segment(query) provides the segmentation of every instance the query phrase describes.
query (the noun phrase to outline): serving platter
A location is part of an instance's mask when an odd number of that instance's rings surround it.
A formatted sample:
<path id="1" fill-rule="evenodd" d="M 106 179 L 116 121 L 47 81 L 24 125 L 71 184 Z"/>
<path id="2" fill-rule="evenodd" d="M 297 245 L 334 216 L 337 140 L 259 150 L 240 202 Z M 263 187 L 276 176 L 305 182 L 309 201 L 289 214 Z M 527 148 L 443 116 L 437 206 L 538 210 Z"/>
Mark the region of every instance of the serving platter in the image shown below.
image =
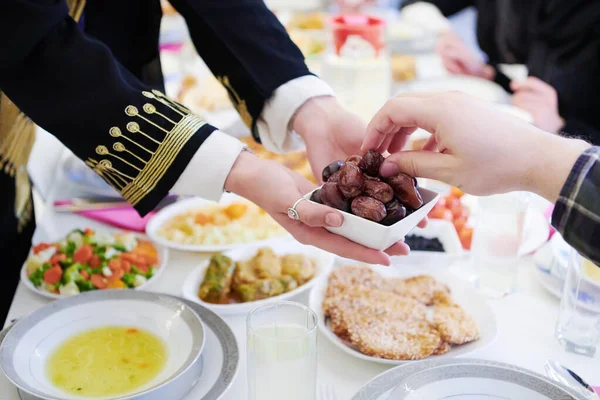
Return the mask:
<path id="1" fill-rule="evenodd" d="M 146 234 L 152 241 L 167 247 L 182 251 L 201 252 L 219 252 L 234 249 L 237 247 L 257 244 L 258 245 L 266 243 L 274 238 L 249 242 L 230 244 L 205 245 L 199 244 L 184 244 L 169 240 L 159 234 L 160 228 L 169 220 L 174 217 L 185 213 L 188 211 L 216 204 L 215 202 L 199 198 L 192 198 L 177 202 L 164 208 L 151 218 L 146 227 Z M 229 204 L 240 201 L 248 201 L 232 193 L 225 193 L 218 204 Z M 283 233 L 281 237 L 290 237 L 288 233 Z"/>
<path id="2" fill-rule="evenodd" d="M 388 370 L 372 379 L 353 396 L 351 400 L 402 400 L 457 399 L 490 400 L 494 399 L 503 400 L 585 400 L 579 394 L 537 373 L 508 364 L 492 361 L 472 359 L 432 359 L 401 366 Z"/>
<path id="3" fill-rule="evenodd" d="M 445 284 L 450 288 L 452 297 L 478 324 L 480 331 L 480 338 L 473 342 L 459 346 L 455 346 L 445 354 L 431 357 L 431 359 L 447 359 L 466 355 L 487 346 L 493 342 L 498 333 L 495 315 L 483 297 L 477 293 L 469 283 L 461 280 L 450 273 L 444 271 L 435 274 L 435 280 Z M 309 306 L 316 313 L 318 320 L 318 326 L 323 336 L 344 352 L 352 356 L 366 361 L 389 365 L 412 364 L 416 361 L 408 360 L 394 360 L 375 357 L 363 354 L 348 345 L 334 333 L 332 332 L 324 315 L 322 306 L 328 283 L 328 277 L 323 277 L 315 285 L 311 291 L 309 299 Z M 371 266 L 371 268 L 385 277 L 407 277 L 423 275 L 423 271 L 419 267 L 404 266 L 397 268 Z M 346 261 L 344 265 L 357 265 L 357 263 L 350 264 Z"/>
<path id="4" fill-rule="evenodd" d="M 309 290 L 322 278 L 328 275 L 334 264 L 335 258 L 332 254 L 311 246 L 303 245 L 292 239 L 274 239 L 262 245 L 253 245 L 222 253 L 235 261 L 251 259 L 261 247 L 270 247 L 277 255 L 294 254 L 302 254 L 316 260 L 316 267 L 315 276 L 309 281 L 293 290 L 280 295 L 261 300 L 231 304 L 213 304 L 202 301 L 198 296 L 198 289 L 204 278 L 209 261 L 204 262 L 192 271 L 185 280 L 182 289 L 182 295 L 185 299 L 202 305 L 220 315 L 246 315 L 255 308 L 270 303 L 292 299 Z"/>

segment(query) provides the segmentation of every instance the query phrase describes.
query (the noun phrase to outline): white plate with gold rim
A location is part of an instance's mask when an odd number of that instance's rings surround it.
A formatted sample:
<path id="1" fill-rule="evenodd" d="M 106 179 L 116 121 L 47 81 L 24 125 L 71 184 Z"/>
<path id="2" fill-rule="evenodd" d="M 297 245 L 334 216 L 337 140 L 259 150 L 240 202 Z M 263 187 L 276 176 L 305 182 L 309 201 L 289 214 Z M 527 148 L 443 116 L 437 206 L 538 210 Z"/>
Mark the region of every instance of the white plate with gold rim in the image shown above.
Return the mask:
<path id="1" fill-rule="evenodd" d="M 47 364 L 51 355 L 66 339 L 93 329 L 118 326 L 141 329 L 159 338 L 165 344 L 167 357 L 164 365 L 150 381 L 123 394 L 100 397 L 97 399 L 141 399 L 156 400 L 166 398 L 180 399 L 193 388 L 201 374 L 202 365 L 200 356 L 204 348 L 205 336 L 203 325 L 197 313 L 182 300 L 165 295 L 138 291 L 107 290 L 87 293 L 52 303 L 38 310 L 16 323 L 5 336 L 0 347 L 0 365 L 9 380 L 21 391 L 32 398 L 48 400 L 76 400 L 84 397 L 68 393 L 55 386 L 50 380 L 47 373 Z"/>

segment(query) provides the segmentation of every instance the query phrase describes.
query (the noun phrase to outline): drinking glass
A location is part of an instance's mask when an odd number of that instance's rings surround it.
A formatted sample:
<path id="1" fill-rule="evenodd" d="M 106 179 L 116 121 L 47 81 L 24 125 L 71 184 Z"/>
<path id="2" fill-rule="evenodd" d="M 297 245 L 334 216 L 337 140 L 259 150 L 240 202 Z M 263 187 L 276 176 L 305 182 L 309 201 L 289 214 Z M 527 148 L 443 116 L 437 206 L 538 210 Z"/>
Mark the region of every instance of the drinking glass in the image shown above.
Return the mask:
<path id="1" fill-rule="evenodd" d="M 480 291 L 491 297 L 502 297 L 511 293 L 516 289 L 518 272 L 519 250 L 521 244 L 526 210 L 528 205 L 527 197 L 524 193 L 516 192 L 484 197 L 478 199 L 479 207 L 471 248 L 472 260 L 477 275 L 476 285 Z"/>
<path id="2" fill-rule="evenodd" d="M 573 249 L 571 249 L 567 271 L 564 284 L 559 316 L 556 327 L 556 336 L 561 344 L 567 351 L 592 357 L 595 353 L 600 336 L 600 284 L 589 278 L 588 270 L 599 268 Z"/>
<path id="3" fill-rule="evenodd" d="M 392 95 L 392 81 L 390 61 L 386 48 L 385 23 L 383 19 L 371 16 L 361 15 L 338 15 L 330 18 L 328 22 L 328 49 L 323 57 L 321 74 L 324 80 L 332 87 L 343 106 L 361 117 L 366 121 L 370 120 Z"/>
<path id="4" fill-rule="evenodd" d="M 247 336 L 248 378 L 249 400 L 315 400 L 316 396 L 317 346 L 317 318 L 314 312 L 306 306 L 293 302 L 280 302 L 259 307 L 255 309 L 247 316 Z"/>

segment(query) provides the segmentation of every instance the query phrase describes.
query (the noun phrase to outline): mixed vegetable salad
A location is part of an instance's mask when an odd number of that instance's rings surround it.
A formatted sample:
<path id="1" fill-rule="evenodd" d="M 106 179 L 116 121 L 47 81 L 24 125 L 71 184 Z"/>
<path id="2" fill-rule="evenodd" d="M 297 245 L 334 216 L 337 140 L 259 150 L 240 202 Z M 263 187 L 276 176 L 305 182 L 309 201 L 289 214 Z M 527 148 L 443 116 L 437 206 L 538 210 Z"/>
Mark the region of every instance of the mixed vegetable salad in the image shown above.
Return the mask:
<path id="1" fill-rule="evenodd" d="M 91 290 L 126 288 L 134 288 L 143 284 L 156 273 L 158 266 L 158 254 L 156 249 L 150 242 L 138 239 L 133 233 L 122 233 L 116 234 L 98 233 L 90 229 L 83 230 L 77 229 L 69 233 L 65 239 L 56 243 L 40 243 L 34 246 L 31 254 L 26 262 L 26 270 L 29 280 L 38 288 L 47 292 L 68 296 Z"/>

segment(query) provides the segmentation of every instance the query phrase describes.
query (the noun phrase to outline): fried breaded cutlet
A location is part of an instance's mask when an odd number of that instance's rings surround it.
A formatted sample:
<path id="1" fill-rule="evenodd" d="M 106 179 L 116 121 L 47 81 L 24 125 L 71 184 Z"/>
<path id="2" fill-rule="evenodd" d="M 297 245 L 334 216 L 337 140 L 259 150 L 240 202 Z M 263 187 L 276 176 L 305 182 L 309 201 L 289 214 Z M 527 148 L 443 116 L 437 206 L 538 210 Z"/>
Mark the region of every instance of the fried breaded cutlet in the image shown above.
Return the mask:
<path id="1" fill-rule="evenodd" d="M 421 320 L 427 318 L 427 308 L 412 298 L 398 296 L 391 292 L 372 290 L 358 289 L 358 290 L 341 294 L 324 300 L 323 305 L 324 314 L 331 319 L 330 324 L 332 331 L 343 339 L 347 339 L 349 327 L 356 323 L 365 326 L 384 324 L 391 321 Z"/>
<path id="2" fill-rule="evenodd" d="M 421 275 L 405 279 L 403 278 L 391 278 L 386 281 L 386 286 L 395 293 L 399 295 L 411 297 L 419 301 L 428 306 L 433 304 L 434 293 L 439 291 L 450 294 L 450 289 L 444 284 L 439 282 L 429 275 Z"/>
<path id="3" fill-rule="evenodd" d="M 439 349 L 443 342 L 437 329 L 425 320 L 410 320 L 408 321 L 390 321 L 374 325 L 354 324 L 348 328 L 350 341 L 359 351 L 366 355 L 383 358 L 398 360 L 415 360 L 422 359 L 431 355 Z"/>
<path id="4" fill-rule="evenodd" d="M 453 345 L 458 345 L 468 343 L 473 341 L 479 339 L 480 335 L 479 327 L 472 317 L 465 312 L 462 308 L 452 300 L 448 293 L 444 292 L 436 292 L 433 297 L 434 308 L 433 313 L 433 322 L 439 331 L 441 336 L 444 341 Z"/>
<path id="5" fill-rule="evenodd" d="M 344 291 L 359 289 L 380 289 L 384 284 L 385 280 L 380 274 L 365 266 L 346 266 L 335 270 L 334 270 L 329 277 L 326 297 L 331 297 L 346 292 Z"/>

